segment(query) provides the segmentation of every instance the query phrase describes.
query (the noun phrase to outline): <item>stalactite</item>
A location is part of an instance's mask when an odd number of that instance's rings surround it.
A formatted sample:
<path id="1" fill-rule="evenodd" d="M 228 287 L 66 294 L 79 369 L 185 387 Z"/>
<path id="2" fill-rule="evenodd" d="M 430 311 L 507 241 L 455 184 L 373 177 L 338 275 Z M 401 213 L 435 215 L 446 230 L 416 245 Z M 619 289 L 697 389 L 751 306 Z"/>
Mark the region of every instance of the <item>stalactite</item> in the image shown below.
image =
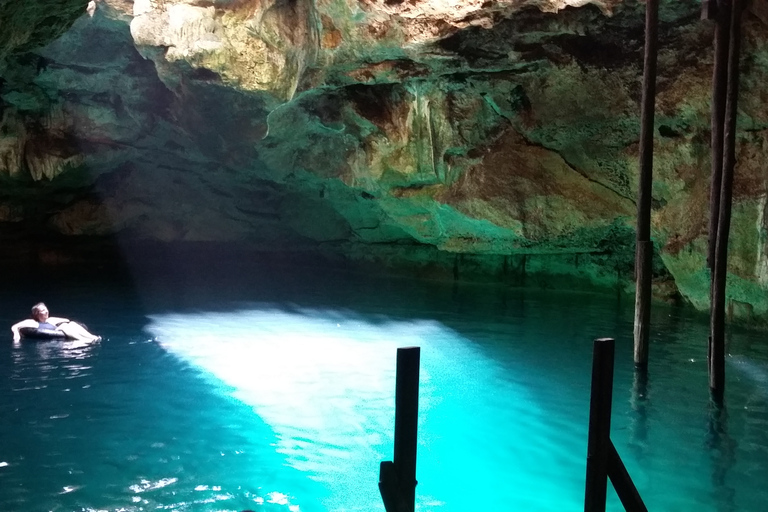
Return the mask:
<path id="1" fill-rule="evenodd" d="M 436 166 L 435 157 L 435 146 L 434 137 L 431 114 L 430 104 L 429 100 L 425 100 L 425 120 L 427 128 L 429 143 L 431 165 L 433 174 L 442 182 L 442 178 Z"/>

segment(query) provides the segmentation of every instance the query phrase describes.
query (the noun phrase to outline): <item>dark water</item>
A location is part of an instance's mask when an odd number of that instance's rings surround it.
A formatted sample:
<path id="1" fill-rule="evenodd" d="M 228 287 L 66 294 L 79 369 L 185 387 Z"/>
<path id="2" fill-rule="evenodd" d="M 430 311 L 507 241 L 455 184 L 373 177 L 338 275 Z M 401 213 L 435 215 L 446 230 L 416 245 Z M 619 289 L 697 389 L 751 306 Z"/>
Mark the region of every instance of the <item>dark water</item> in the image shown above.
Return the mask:
<path id="1" fill-rule="evenodd" d="M 363 278 L 339 273 L 280 275 L 270 271 L 260 277 L 219 279 L 202 272 L 179 281 L 178 276 L 107 285 L 54 279 L 4 291 L 0 323 L 9 326 L 39 300 L 46 300 L 53 314 L 81 319 L 106 339 L 88 347 L 58 342 L 10 343 L 0 344 L 0 440 L 0 511 L 165 510 L 192 511 L 354 511 L 383 510 L 377 488 L 379 461 L 392 459 L 395 355 L 397 346 L 422 346 L 417 506 L 422 511 L 510 510 L 558 511 L 583 509 L 584 482 L 592 339 L 615 336 L 617 351 L 612 438 L 650 511 L 764 511 L 768 498 L 768 349 L 761 333 L 730 332 L 725 412 L 709 406 L 706 370 L 706 320 L 683 308 L 654 308 L 649 381 L 641 396 L 631 365 L 632 302 L 612 296 Z M 622 509 L 610 490 L 609 510 Z"/>

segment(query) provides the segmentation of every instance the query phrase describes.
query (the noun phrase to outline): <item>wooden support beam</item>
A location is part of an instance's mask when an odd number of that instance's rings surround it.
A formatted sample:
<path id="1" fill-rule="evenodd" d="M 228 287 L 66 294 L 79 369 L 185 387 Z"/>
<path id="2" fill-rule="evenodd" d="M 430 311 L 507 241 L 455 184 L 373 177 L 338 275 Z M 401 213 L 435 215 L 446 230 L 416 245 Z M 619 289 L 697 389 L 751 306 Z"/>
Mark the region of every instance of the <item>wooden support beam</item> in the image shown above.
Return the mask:
<path id="1" fill-rule="evenodd" d="M 607 483 L 609 477 L 627 512 L 648 512 L 634 484 L 610 438 L 610 433 L 615 347 L 614 339 L 608 338 L 594 339 L 590 406 L 585 501 L 585 512 L 605 512 L 607 497 Z"/>
<path id="2" fill-rule="evenodd" d="M 420 347 L 408 347 L 397 349 L 396 405 L 395 422 L 394 465 L 401 483 L 401 489 L 406 499 L 413 503 L 415 495 L 416 477 L 418 413 L 419 368 L 420 364 Z"/>
<path id="3" fill-rule="evenodd" d="M 644 503 L 613 443 L 609 439 L 608 468 L 608 475 L 622 504 L 627 512 L 648 512 Z"/>
<path id="4" fill-rule="evenodd" d="M 657 66 L 658 28 L 658 0 L 646 0 L 646 19 L 643 85 L 641 108 L 640 143 L 639 147 L 640 159 L 640 180 L 638 192 L 638 208 L 637 239 L 642 241 L 650 240 L 650 220 L 652 193 L 653 140 L 654 128 L 655 100 Z"/>
<path id="5" fill-rule="evenodd" d="M 701 19 L 711 20 L 716 18 L 717 13 L 717 4 L 718 0 L 702 0 L 701 11 Z"/>
<path id="6" fill-rule="evenodd" d="M 724 123 L 727 88 L 730 23 L 731 15 L 731 0 L 715 0 L 718 5 L 715 20 L 714 39 L 714 61 L 712 83 L 711 121 L 711 162 L 709 234 L 708 242 L 707 265 L 711 270 L 714 266 L 720 207 L 720 201 L 722 177 Z M 715 279 L 713 273 L 711 279 Z"/>
<path id="7" fill-rule="evenodd" d="M 739 68 L 741 37 L 741 22 L 743 7 L 743 0 L 733 0 L 730 30 L 726 105 L 725 112 L 722 179 L 719 216 L 712 288 L 711 339 L 709 369 L 709 381 L 713 399 L 721 401 L 724 393 L 725 378 L 724 347 L 725 300 L 727 269 L 728 245 L 731 215 L 733 179 L 735 164 L 736 125 L 739 82 Z"/>
<path id="8" fill-rule="evenodd" d="M 413 511 L 414 507 L 408 503 L 403 495 L 399 490 L 401 487 L 393 461 L 382 461 L 380 464 L 379 487 L 383 502 L 386 512 L 404 512 Z"/>
<path id="9" fill-rule="evenodd" d="M 649 405 L 648 372 L 641 372 L 635 371 L 633 374 L 633 381 L 630 401 L 632 413 L 632 419 L 630 425 L 630 442 L 635 445 L 642 446 L 648 446 L 647 442 L 648 438 L 648 413 Z"/>
<path id="10" fill-rule="evenodd" d="M 651 297 L 653 242 L 647 241 L 637 241 L 636 258 L 636 288 L 634 327 L 634 350 L 633 355 L 636 368 L 644 371 L 647 367 L 649 354 Z"/>
<path id="11" fill-rule="evenodd" d="M 640 147 L 640 172 L 637 207 L 636 264 L 636 305 L 634 330 L 635 364 L 642 369 L 647 365 L 651 295 L 652 265 L 652 246 L 650 238 L 653 168 L 653 144 L 658 42 L 658 0 L 646 0 L 646 16 L 643 87 L 641 108 Z"/>
<path id="12" fill-rule="evenodd" d="M 396 396 L 394 457 L 393 461 L 381 461 L 380 468 L 379 489 L 387 512 L 414 512 L 415 504 L 417 438 L 420 347 L 407 347 L 397 349 Z"/>
<path id="13" fill-rule="evenodd" d="M 607 478 L 609 461 L 612 396 L 614 365 L 614 340 L 609 338 L 594 339 L 590 408 L 586 477 L 585 504 L 584 512 L 605 512 L 607 492 Z"/>

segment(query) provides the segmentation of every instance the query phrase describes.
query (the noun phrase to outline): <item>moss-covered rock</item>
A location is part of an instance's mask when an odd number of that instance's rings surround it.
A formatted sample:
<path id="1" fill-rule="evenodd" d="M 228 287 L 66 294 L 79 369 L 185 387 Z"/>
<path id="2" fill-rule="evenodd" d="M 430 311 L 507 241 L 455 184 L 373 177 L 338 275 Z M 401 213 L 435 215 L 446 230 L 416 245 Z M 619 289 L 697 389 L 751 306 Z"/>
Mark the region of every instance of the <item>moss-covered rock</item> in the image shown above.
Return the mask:
<path id="1" fill-rule="evenodd" d="M 0 3 L 3 32 L 0 41 L 0 231 L 18 240 L 39 235 L 89 241 L 243 244 L 256 251 L 306 251 L 380 268 L 418 271 L 420 275 L 495 280 L 511 285 L 596 286 L 632 290 L 644 4 L 639 2 L 564 0 L 434 2 L 382 2 L 374 0 L 261 1 L 94 0 L 87 14 L 83 3 L 58 0 L 45 3 Z M 709 192 L 709 119 L 712 23 L 699 20 L 699 0 L 662 0 L 652 220 L 656 291 L 661 298 L 678 293 L 703 311 L 708 307 L 709 272 L 705 264 Z M 765 161 L 768 150 L 768 43 L 761 18 L 746 13 L 728 298 L 735 316 L 767 319 L 768 268 Z"/>

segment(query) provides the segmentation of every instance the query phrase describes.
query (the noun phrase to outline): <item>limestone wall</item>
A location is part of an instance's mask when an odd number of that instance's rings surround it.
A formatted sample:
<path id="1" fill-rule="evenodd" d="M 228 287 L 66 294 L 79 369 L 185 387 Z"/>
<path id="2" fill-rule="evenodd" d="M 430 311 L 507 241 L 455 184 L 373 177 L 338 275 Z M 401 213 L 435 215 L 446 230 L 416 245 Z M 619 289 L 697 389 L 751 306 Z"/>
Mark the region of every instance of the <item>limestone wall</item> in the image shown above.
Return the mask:
<path id="1" fill-rule="evenodd" d="M 0 88 L 0 230 L 19 234 L 18 226 L 75 240 L 79 237 L 200 243 L 247 243 L 256 250 L 311 250 L 333 257 L 460 276 L 482 276 L 514 284 L 540 276 L 567 277 L 601 286 L 631 288 L 637 172 L 644 5 L 638 2 L 566 0 L 514 0 L 482 2 L 311 0 L 97 0 L 61 35 L 61 27 L 29 32 L 18 28 L 3 46 Z M 658 297 L 680 295 L 702 310 L 707 308 L 708 274 L 704 264 L 709 188 L 709 111 L 712 23 L 700 20 L 698 0 L 662 1 L 660 40 L 653 219 Z M 768 150 L 768 54 L 760 1 L 744 17 L 745 30 L 729 293 L 736 315 L 767 318 L 768 257 L 766 247 L 766 154 Z"/>

